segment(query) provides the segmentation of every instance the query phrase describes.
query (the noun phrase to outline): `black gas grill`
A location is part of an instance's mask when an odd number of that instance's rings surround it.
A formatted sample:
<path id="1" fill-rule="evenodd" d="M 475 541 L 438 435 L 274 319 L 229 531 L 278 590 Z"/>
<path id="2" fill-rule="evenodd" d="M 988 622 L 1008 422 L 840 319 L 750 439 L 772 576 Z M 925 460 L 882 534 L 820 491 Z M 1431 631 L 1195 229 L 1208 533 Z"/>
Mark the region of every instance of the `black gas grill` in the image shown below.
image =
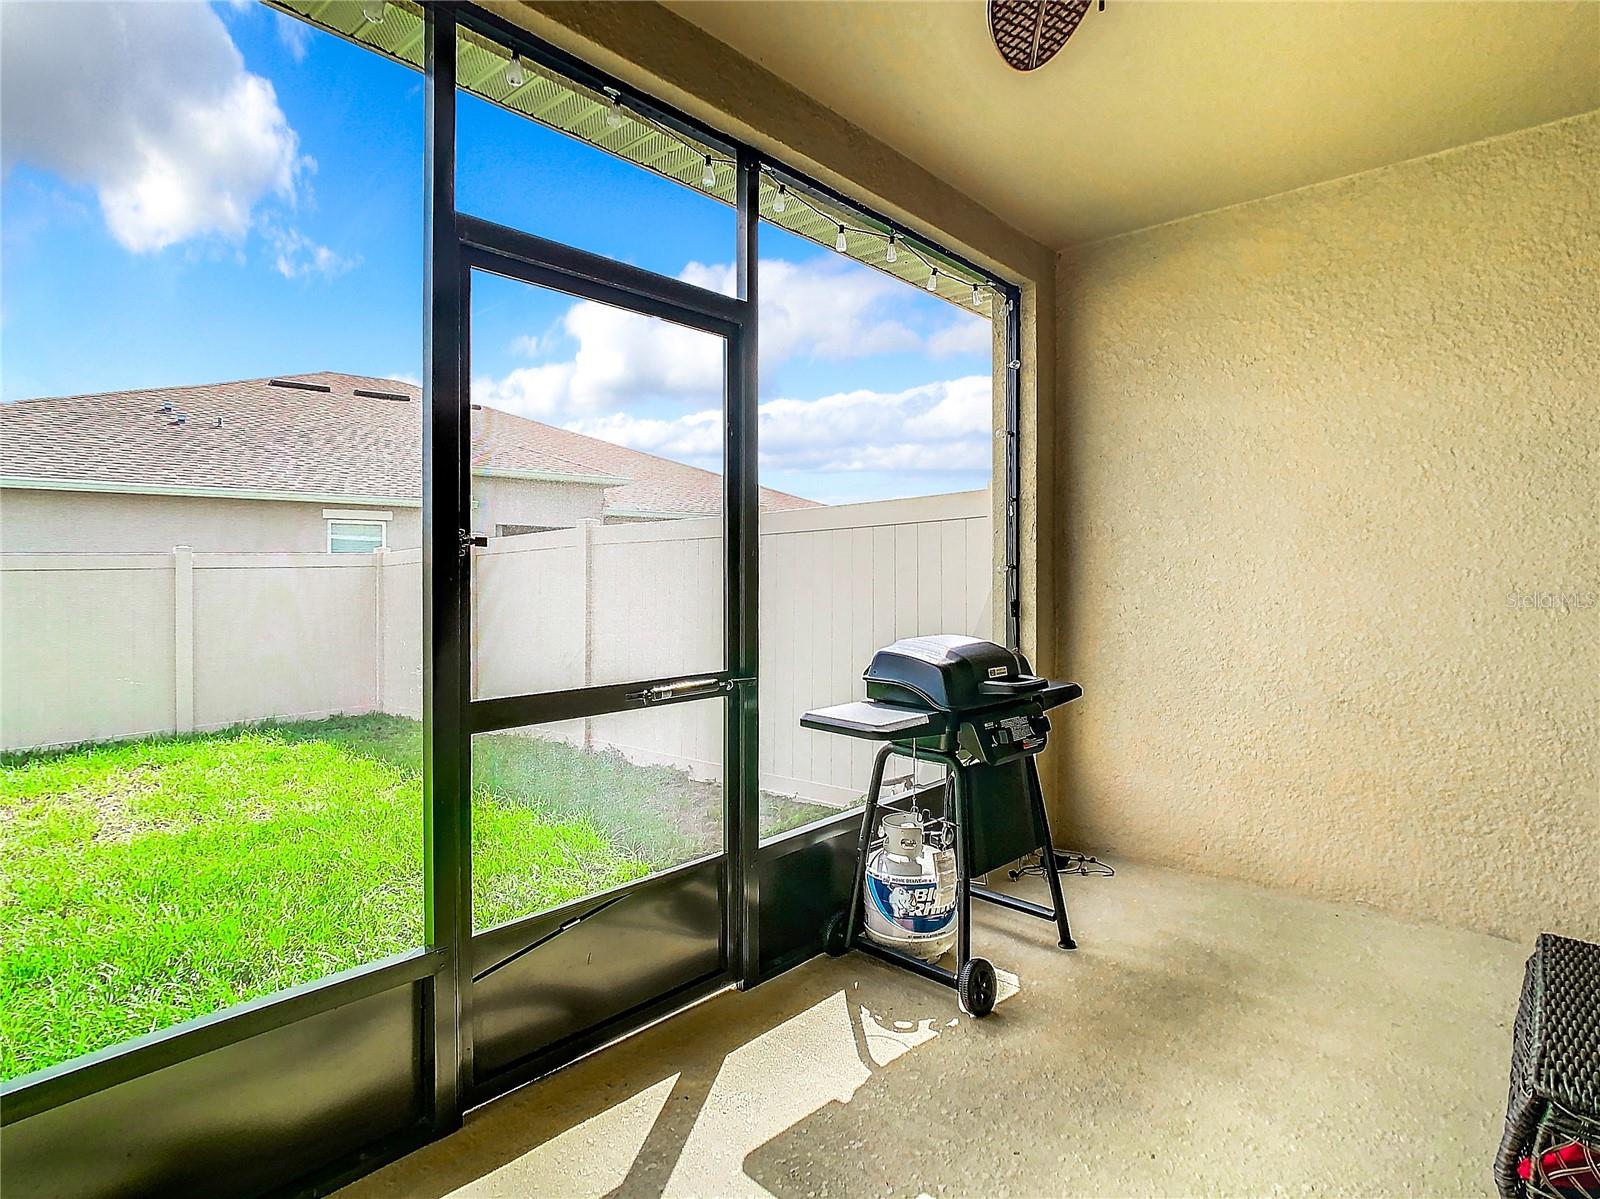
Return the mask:
<path id="1" fill-rule="evenodd" d="M 864 675 L 868 699 L 807 712 L 802 727 L 885 743 L 876 757 L 866 801 L 850 904 L 825 929 L 826 949 L 837 956 L 854 946 L 957 989 L 963 1009 L 977 1017 L 993 1008 L 996 988 L 992 964 L 970 954 L 970 897 L 1055 922 L 1061 948 L 1074 949 L 1034 758 L 1046 746 L 1050 725 L 1046 712 L 1082 695 L 1081 686 L 1034 676 L 1024 657 L 1000 645 L 968 637 L 943 635 L 904 639 L 876 653 Z M 941 763 L 947 770 L 950 819 L 955 828 L 958 871 L 956 969 L 952 971 L 857 936 L 861 917 L 863 867 L 872 846 L 886 761 L 893 755 Z M 973 884 L 971 880 L 1038 850 L 1053 902 L 1048 908 Z"/>

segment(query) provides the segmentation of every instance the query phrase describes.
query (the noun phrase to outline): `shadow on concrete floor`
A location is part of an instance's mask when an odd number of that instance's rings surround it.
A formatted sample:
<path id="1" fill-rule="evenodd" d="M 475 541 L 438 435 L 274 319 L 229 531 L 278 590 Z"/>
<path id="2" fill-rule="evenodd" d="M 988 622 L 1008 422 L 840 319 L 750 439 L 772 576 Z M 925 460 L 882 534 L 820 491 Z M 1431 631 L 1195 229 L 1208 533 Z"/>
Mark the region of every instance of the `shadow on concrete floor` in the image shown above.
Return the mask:
<path id="1" fill-rule="evenodd" d="M 346 1196 L 821 1196 L 1403 1194 L 1443 1196 L 1488 1194 L 1523 947 L 1472 933 L 1408 925 L 1362 910 L 1148 868 L 1123 868 L 1114 880 L 1074 880 L 1068 893 L 1082 949 L 1063 954 L 1036 921 L 985 908 L 974 921 L 977 948 L 1020 983 L 983 1022 L 959 1015 L 951 992 L 863 956 L 816 960 L 749 993 L 725 993 L 470 1115 L 466 1129 L 348 1188 Z"/>

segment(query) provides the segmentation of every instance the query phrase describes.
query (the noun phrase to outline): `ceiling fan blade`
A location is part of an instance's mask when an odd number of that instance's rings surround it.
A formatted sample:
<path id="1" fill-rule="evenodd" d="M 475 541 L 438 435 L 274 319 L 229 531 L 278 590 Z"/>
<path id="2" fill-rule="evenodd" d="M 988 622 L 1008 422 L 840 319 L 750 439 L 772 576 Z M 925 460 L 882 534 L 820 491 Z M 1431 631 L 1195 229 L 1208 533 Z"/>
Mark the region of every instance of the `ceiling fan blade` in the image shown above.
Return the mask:
<path id="1" fill-rule="evenodd" d="M 1058 53 L 1077 28 L 1092 0 L 989 0 L 988 13 L 990 31 L 996 47 L 1005 61 L 1017 71 L 1032 71 L 1045 64 Z"/>

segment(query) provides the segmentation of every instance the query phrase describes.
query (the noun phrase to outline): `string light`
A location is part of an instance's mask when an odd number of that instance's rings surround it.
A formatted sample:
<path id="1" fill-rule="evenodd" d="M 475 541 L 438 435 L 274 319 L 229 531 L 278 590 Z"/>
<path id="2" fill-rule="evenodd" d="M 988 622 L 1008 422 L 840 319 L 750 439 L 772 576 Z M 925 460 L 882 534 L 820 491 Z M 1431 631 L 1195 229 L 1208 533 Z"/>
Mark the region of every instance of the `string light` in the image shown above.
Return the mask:
<path id="1" fill-rule="evenodd" d="M 361 10 L 363 18 L 366 22 L 374 24 L 382 22 L 386 14 L 386 6 L 387 0 L 362 0 Z"/>
<path id="2" fill-rule="evenodd" d="M 812 202 L 803 193 L 794 193 L 794 198 L 817 216 L 834 221 L 838 230 L 834 248 L 841 254 L 849 254 L 848 233 L 882 239 L 884 243 L 884 261 L 891 265 L 898 261 L 900 244 L 897 232 L 849 226 Z M 616 89 L 604 88 L 610 100 L 605 113 L 606 124 L 613 129 L 621 129 L 631 117 L 681 142 L 683 136 L 653 120 L 647 115 L 625 108 Z M 701 183 L 707 190 L 718 186 L 715 157 L 686 142 L 684 147 L 701 153 L 703 160 Z M 526 71 L 519 55 L 513 53 L 505 68 L 505 81 L 512 90 L 521 87 L 526 81 Z M 930 268 L 925 288 L 931 293 L 939 294 L 939 268 L 912 245 L 907 245 L 907 250 L 913 259 Z M 368 22 L 384 20 L 388 0 L 361 0 L 361 12 Z M 778 182 L 772 204 L 775 215 L 787 212 L 790 193 L 784 183 Z M 971 284 L 971 303 L 976 309 L 983 305 L 983 287 L 975 282 Z M 1004 298 L 1005 310 L 1010 312 L 1011 300 Z"/>
<path id="3" fill-rule="evenodd" d="M 848 234 L 881 238 L 884 243 L 884 261 L 890 264 L 898 261 L 900 244 L 897 232 L 868 228 L 858 228 L 837 220 L 835 216 L 814 204 L 803 193 L 789 193 L 784 183 L 778 183 L 772 206 L 774 213 L 784 213 L 790 195 L 817 216 L 826 218 L 836 224 L 837 234 L 834 248 L 841 253 L 849 253 Z M 931 293 L 939 294 L 940 269 L 912 245 L 905 247 L 913 259 L 930 268 L 925 288 Z M 967 283 L 971 288 L 971 303 L 976 309 L 984 305 L 984 284 L 975 281 Z M 1010 311 L 1010 300 L 1006 299 L 1006 310 Z"/>

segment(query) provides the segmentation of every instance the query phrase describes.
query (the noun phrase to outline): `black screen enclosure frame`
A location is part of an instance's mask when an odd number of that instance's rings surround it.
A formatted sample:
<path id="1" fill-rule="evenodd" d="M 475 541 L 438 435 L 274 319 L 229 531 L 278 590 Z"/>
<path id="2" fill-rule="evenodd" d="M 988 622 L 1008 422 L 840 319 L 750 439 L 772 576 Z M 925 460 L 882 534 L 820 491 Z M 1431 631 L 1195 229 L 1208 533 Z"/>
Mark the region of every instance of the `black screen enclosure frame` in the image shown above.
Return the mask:
<path id="1" fill-rule="evenodd" d="M 763 172 L 822 203 L 868 213 L 870 209 L 617 80 L 475 4 L 425 5 L 423 536 L 424 905 L 427 946 L 227 1009 L 10 1081 L 0 1093 L 7 1194 L 97 1194 L 114 1189 L 164 1193 L 321 1194 L 458 1127 L 467 1108 L 543 1074 L 648 1021 L 729 985 L 749 987 L 821 951 L 819 911 L 847 886 L 857 812 L 837 815 L 762 843 L 758 838 L 757 706 L 758 488 L 757 468 L 759 189 Z M 484 1075 L 474 1072 L 471 1001 L 476 963 L 470 897 L 470 759 L 473 734 L 639 707 L 640 683 L 474 701 L 469 684 L 470 507 L 467 300 L 471 272 L 481 270 L 655 315 L 722 336 L 726 347 L 723 499 L 725 660 L 720 671 L 647 681 L 646 686 L 699 682 L 697 692 L 664 703 L 724 698 L 727 807 L 724 853 L 629 886 L 710 886 L 721 911 L 719 967 L 681 987 L 623 1009 L 596 1027 Z M 736 166 L 736 294 L 731 297 L 460 213 L 455 204 L 456 42 L 459 29 L 475 30 L 593 90 L 613 94 L 650 119 L 725 153 Z M 1021 641 L 1020 289 L 891 219 L 871 212 L 873 223 L 982 279 L 997 299 L 991 317 L 1002 320 L 1004 638 L 1015 649 Z M 629 896 L 606 893 L 517 924 L 509 958 L 535 945 L 547 924 L 583 920 Z M 760 902 L 763 890 L 786 896 L 783 904 Z"/>

